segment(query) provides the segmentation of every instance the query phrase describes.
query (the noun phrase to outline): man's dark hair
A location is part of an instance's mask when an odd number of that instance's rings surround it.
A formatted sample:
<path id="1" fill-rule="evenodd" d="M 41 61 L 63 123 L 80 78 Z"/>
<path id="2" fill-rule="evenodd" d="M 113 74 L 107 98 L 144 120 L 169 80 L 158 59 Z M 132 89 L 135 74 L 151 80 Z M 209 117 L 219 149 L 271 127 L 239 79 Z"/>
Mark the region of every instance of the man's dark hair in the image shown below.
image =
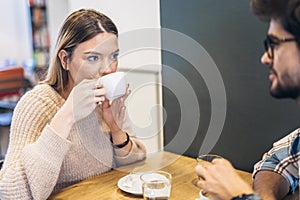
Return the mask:
<path id="1" fill-rule="evenodd" d="M 300 0 L 250 0 L 250 6 L 253 14 L 257 16 L 262 20 L 265 21 L 269 21 L 272 19 L 280 20 L 285 30 L 293 35 L 297 38 L 298 47 L 300 47 Z"/>

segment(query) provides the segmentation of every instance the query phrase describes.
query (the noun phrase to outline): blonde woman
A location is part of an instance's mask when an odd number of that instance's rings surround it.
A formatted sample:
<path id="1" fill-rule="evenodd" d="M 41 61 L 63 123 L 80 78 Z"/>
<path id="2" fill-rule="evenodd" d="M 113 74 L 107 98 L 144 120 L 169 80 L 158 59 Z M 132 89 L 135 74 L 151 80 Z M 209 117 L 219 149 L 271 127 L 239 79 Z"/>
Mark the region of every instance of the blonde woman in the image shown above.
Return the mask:
<path id="1" fill-rule="evenodd" d="M 15 109 L 11 129 L 9 146 L 3 167 L 0 173 L 0 199 L 47 199 L 53 192 L 80 181 L 108 171 L 115 166 L 128 164 L 145 158 L 146 150 L 142 143 L 128 135 L 126 131 L 126 123 L 123 124 L 126 109 L 124 102 L 129 93 L 128 88 L 125 96 L 115 100 L 111 104 L 105 97 L 105 91 L 101 84 L 97 84 L 97 78 L 115 72 L 118 64 L 118 31 L 114 23 L 106 16 L 101 13 L 91 9 L 81 9 L 70 14 L 65 21 L 60 31 L 56 46 L 56 52 L 45 81 L 37 86 L 22 97 Z"/>

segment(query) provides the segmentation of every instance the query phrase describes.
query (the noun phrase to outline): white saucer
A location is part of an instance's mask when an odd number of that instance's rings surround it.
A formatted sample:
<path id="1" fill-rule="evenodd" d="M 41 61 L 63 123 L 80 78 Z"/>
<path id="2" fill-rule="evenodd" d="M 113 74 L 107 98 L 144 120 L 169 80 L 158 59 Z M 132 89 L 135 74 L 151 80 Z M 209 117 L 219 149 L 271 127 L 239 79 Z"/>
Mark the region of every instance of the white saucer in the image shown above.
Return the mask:
<path id="1" fill-rule="evenodd" d="M 138 173 L 136 174 L 130 174 L 123 177 L 118 181 L 118 186 L 122 191 L 136 195 L 142 195 L 142 183 L 140 179 L 140 175 L 142 175 Z"/>

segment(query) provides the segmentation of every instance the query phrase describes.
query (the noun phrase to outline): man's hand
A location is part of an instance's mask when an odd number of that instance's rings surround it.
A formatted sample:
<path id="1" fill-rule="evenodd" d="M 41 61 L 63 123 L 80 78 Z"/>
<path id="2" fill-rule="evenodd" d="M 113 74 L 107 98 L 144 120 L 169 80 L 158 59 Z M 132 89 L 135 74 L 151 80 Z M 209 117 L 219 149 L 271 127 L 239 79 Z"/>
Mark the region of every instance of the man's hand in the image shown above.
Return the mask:
<path id="1" fill-rule="evenodd" d="M 210 194 L 209 195 L 213 197 L 212 199 L 216 199 L 221 200 L 230 199 L 236 196 L 243 194 L 249 194 L 253 193 L 251 186 L 247 183 L 238 175 L 233 167 L 229 161 L 225 159 L 217 159 L 212 160 L 212 163 L 208 163 L 204 165 L 198 164 L 195 169 L 196 172 L 201 179 L 198 182 L 198 186 Z"/>

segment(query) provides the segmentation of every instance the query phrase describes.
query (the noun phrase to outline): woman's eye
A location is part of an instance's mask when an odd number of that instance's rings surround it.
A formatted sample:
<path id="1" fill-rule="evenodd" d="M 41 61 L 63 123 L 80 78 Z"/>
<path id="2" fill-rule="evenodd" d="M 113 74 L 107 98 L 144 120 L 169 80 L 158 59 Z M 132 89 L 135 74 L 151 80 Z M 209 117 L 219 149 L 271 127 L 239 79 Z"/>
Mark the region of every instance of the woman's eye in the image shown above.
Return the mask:
<path id="1" fill-rule="evenodd" d="M 95 61 L 99 60 L 98 56 L 88 56 L 87 59 L 89 61 Z"/>
<path id="2" fill-rule="evenodd" d="M 112 59 L 114 60 L 118 59 L 119 53 L 116 53 L 112 54 Z"/>

